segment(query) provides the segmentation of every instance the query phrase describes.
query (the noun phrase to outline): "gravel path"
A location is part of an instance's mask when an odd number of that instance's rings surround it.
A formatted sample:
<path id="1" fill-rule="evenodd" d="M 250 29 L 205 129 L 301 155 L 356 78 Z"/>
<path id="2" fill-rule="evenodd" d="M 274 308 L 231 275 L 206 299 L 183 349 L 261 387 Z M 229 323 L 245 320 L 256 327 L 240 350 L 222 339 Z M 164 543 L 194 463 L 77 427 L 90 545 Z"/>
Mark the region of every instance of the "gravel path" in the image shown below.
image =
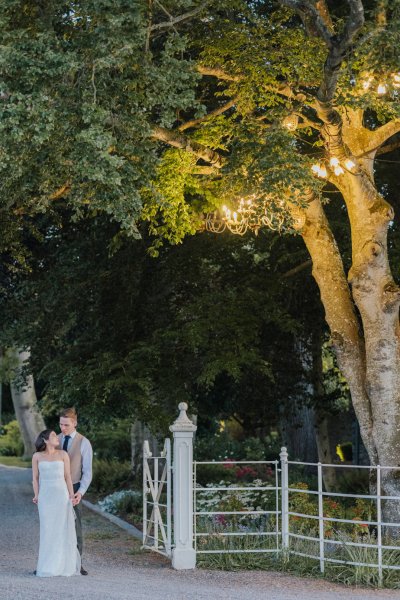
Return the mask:
<path id="1" fill-rule="evenodd" d="M 251 572 L 231 572 L 199 570 L 175 572 L 164 558 L 155 554 L 140 552 L 140 543 L 125 532 L 95 513 L 84 508 L 84 532 L 85 540 L 84 565 L 90 575 L 68 578 L 58 577 L 46 579 L 36 578 L 32 573 L 36 566 L 39 537 L 39 526 L 37 508 L 32 502 L 31 470 L 4 467 L 0 465 L 0 600 L 42 600 L 49 597 L 67 600 L 260 600 L 373 600 L 383 599 L 400 600 L 400 592 L 388 590 L 372 590 L 347 588 L 324 581 L 298 578 L 279 573 L 255 571 Z"/>

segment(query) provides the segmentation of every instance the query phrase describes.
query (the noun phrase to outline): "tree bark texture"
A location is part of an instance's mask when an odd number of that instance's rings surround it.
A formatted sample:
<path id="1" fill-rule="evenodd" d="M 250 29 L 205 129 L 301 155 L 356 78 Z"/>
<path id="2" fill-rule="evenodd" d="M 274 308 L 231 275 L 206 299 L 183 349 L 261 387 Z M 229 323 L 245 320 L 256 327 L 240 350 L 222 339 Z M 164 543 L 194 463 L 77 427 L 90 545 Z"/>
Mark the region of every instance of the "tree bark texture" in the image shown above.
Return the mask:
<path id="1" fill-rule="evenodd" d="M 20 351 L 16 349 L 11 349 L 7 351 L 14 360 L 16 365 L 15 371 L 15 375 L 10 385 L 13 404 L 17 420 L 18 421 L 24 445 L 24 454 L 23 458 L 31 458 L 35 450 L 35 441 L 40 432 L 46 428 L 44 420 L 38 408 L 34 384 L 33 376 L 29 374 L 26 378 L 22 376 L 22 370 L 30 355 L 28 351 Z"/>
<path id="2" fill-rule="evenodd" d="M 366 152 L 380 131 L 372 132 L 360 125 L 360 114 L 347 114 L 346 124 L 340 132 L 342 146 L 355 164 L 355 168 L 338 176 L 330 172 L 329 179 L 341 192 L 346 205 L 351 228 L 352 264 L 346 279 L 340 255 L 319 199 L 313 198 L 306 209 L 306 219 L 302 234 L 313 261 L 313 275 L 319 287 L 339 364 L 348 382 L 363 441 L 368 452 L 371 464 L 396 467 L 400 465 L 400 385 L 399 320 L 400 291 L 393 279 L 388 258 L 387 235 L 388 226 L 394 215 L 392 208 L 379 193 L 373 180 L 372 165 L 376 149 Z M 385 495 L 400 495 L 400 476 L 396 471 L 384 470 L 382 474 L 382 490 Z M 400 507 L 388 500 L 384 505 L 385 521 L 399 521 Z M 336 148 L 330 148 L 327 141 L 329 155 L 337 155 Z"/>

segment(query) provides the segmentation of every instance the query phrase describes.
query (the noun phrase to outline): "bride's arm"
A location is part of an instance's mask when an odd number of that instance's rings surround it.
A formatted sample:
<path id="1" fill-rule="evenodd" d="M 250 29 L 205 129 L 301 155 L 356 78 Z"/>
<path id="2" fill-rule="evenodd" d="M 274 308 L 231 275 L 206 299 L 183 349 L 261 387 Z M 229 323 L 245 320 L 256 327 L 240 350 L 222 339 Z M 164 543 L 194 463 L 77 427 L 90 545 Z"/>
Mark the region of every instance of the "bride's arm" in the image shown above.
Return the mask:
<path id="1" fill-rule="evenodd" d="M 34 495 L 33 501 L 36 505 L 38 501 L 39 485 L 39 480 L 38 461 L 37 456 L 34 454 L 32 458 L 32 474 L 33 478 L 32 483 L 33 485 Z"/>
<path id="2" fill-rule="evenodd" d="M 70 499 L 74 499 L 74 494 L 72 481 L 70 467 L 70 460 L 68 455 L 67 452 L 63 451 L 64 471 L 64 477 L 66 482 L 69 495 Z"/>

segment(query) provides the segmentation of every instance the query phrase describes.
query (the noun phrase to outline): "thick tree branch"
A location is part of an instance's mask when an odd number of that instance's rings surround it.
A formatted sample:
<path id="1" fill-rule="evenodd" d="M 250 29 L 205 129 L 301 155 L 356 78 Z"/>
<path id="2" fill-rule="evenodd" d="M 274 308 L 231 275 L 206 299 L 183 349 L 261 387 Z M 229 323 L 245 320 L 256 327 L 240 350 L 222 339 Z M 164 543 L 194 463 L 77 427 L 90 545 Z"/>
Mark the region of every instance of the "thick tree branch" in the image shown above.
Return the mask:
<path id="1" fill-rule="evenodd" d="M 313 260 L 309 259 L 282 274 L 282 278 L 284 279 L 289 278 L 308 268 L 312 266 L 312 261 Z"/>
<path id="2" fill-rule="evenodd" d="M 379 147 L 376 153 L 376 156 L 378 156 L 392 152 L 400 148 L 400 139 L 397 139 L 397 140 L 391 143 L 386 144 L 383 146 Z"/>
<path id="3" fill-rule="evenodd" d="M 206 2 L 200 6 L 194 9 L 176 17 L 174 17 L 168 13 L 164 7 L 158 2 L 157 3 L 169 17 L 169 21 L 167 21 L 151 25 L 150 32 L 163 30 L 168 28 L 173 27 L 178 24 L 188 20 L 197 15 L 201 12 L 207 7 L 208 3 Z"/>
<path id="4" fill-rule="evenodd" d="M 232 75 L 223 70 L 223 68 L 219 67 L 210 67 L 198 64 L 195 69 L 201 74 L 207 76 L 211 76 L 226 81 L 239 81 L 243 78 L 237 75 Z"/>
<path id="5" fill-rule="evenodd" d="M 326 0 L 317 0 L 316 4 L 316 8 L 322 20 L 326 27 L 329 32 L 333 32 L 333 24 L 329 10 L 329 9 L 326 3 Z"/>
<path id="6" fill-rule="evenodd" d="M 393 136 L 400 132 L 400 118 L 390 121 L 372 132 L 369 137 L 369 142 L 364 149 L 364 153 L 368 154 L 378 150 L 388 140 Z"/>
<path id="7" fill-rule="evenodd" d="M 66 183 L 54 192 L 50 197 L 51 200 L 56 200 L 62 197 L 63 197 L 69 193 L 71 189 L 71 187 L 70 183 Z"/>
<path id="8" fill-rule="evenodd" d="M 237 97 L 232 99 L 223 105 L 211 111 L 202 117 L 197 119 L 193 119 L 184 123 L 177 128 L 180 132 L 190 128 L 194 127 L 201 123 L 206 121 L 214 117 L 222 114 L 234 106 L 237 102 Z"/>
<path id="9" fill-rule="evenodd" d="M 185 150 L 193 154 L 199 158 L 211 164 L 216 169 L 222 168 L 224 161 L 222 156 L 217 152 L 177 132 L 158 126 L 154 126 L 151 135 L 152 138 L 163 142 L 171 146 Z"/>
<path id="10" fill-rule="evenodd" d="M 329 52 L 324 67 L 323 80 L 317 94 L 317 98 L 321 106 L 320 115 L 323 121 L 329 123 L 330 119 L 331 111 L 330 103 L 332 102 L 336 89 L 341 65 L 355 37 L 362 27 L 364 23 L 364 16 L 362 0 L 347 0 L 350 7 L 350 14 L 347 19 L 342 33 L 337 36 L 330 36 Z"/>
<path id="11" fill-rule="evenodd" d="M 331 47 L 331 34 L 322 17 L 319 11 L 312 3 L 307 0 L 280 0 L 281 4 L 296 11 L 303 19 L 306 18 L 313 28 L 313 34 L 319 36 L 324 40 L 328 47 Z"/>

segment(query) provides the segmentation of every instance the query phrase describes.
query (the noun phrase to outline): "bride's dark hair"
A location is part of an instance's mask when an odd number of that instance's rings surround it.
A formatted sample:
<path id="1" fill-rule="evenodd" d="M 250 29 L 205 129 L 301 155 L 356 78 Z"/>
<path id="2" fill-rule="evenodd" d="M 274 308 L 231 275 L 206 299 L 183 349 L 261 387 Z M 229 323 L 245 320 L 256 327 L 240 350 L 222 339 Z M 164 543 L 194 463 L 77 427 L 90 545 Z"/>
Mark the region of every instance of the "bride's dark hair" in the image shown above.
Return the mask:
<path id="1" fill-rule="evenodd" d="M 44 451 L 46 448 L 45 440 L 47 441 L 49 438 L 53 430 L 49 429 L 46 429 L 41 432 L 38 436 L 35 442 L 35 446 L 37 451 L 40 452 Z"/>

